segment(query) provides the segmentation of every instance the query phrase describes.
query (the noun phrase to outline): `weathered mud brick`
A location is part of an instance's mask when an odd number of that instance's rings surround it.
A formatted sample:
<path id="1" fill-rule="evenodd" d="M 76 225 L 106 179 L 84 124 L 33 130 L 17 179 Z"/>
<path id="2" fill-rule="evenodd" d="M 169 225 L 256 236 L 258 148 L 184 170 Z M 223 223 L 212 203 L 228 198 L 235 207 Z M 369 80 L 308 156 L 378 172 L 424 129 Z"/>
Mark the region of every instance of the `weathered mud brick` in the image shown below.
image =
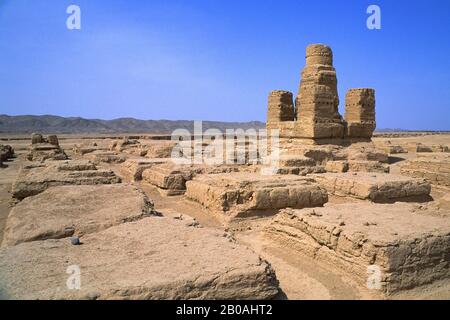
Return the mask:
<path id="1" fill-rule="evenodd" d="M 38 194 L 50 187 L 65 185 L 84 185 L 107 184 L 120 183 L 121 179 L 115 175 L 113 171 L 107 170 L 97 169 L 95 165 L 89 161 L 67 160 L 65 161 L 48 161 L 44 163 L 33 163 L 23 166 L 20 170 L 17 178 L 13 184 L 12 189 L 12 194 L 14 198 L 21 199 Z"/>
<path id="2" fill-rule="evenodd" d="M 446 186 L 450 186 L 450 158 L 447 154 L 443 153 L 444 154 L 432 154 L 428 156 L 419 157 L 415 159 L 410 159 L 404 162 L 401 166 L 401 173 L 408 176 L 425 179 L 431 183 L 434 184 Z"/>
<path id="3" fill-rule="evenodd" d="M 164 191 L 165 195 L 176 195 L 183 194 L 186 189 L 186 181 L 191 180 L 193 176 L 192 170 L 184 166 L 177 166 L 170 164 L 163 164 L 161 165 L 156 165 L 149 168 L 143 172 L 142 177 L 144 181 L 156 186 Z"/>
<path id="4" fill-rule="evenodd" d="M 314 175 L 314 179 L 331 194 L 339 196 L 348 196 L 360 199 L 365 199 L 377 202 L 389 202 L 405 200 L 413 198 L 423 198 L 423 200 L 427 200 L 431 191 L 431 185 L 423 179 L 418 179 L 397 175 L 377 173 L 369 173 L 355 172 L 353 173 L 331 173 Z"/>
<path id="5" fill-rule="evenodd" d="M 363 286 L 372 285 L 371 289 L 376 289 L 387 295 L 445 279 L 450 278 L 450 220 L 446 217 L 436 217 L 434 213 L 415 204 L 400 203 L 390 204 L 357 203 L 359 204 L 326 205 L 322 208 L 296 210 L 288 209 L 282 211 L 265 230 L 266 237 L 277 242 L 282 246 L 292 248 L 315 259 L 324 265 L 335 270 L 337 268 L 347 275 L 353 278 Z M 377 276 L 377 279 L 369 279 L 369 276 Z"/>
<path id="6" fill-rule="evenodd" d="M 240 170 L 240 167 L 251 170 L 256 170 L 256 168 L 246 168 L 248 166 L 228 165 L 213 166 L 203 165 L 177 165 L 169 161 L 166 163 L 153 165 L 142 173 L 142 177 L 143 181 L 152 184 L 159 188 L 158 190 L 165 195 L 170 196 L 184 194 L 186 190 L 186 182 L 193 179 L 196 175 L 203 174 L 215 174 L 229 172 L 236 172 Z"/>
<path id="7" fill-rule="evenodd" d="M 120 167 L 120 173 L 129 180 L 134 181 L 138 181 L 142 180 L 142 175 L 144 171 L 156 165 L 165 163 L 171 160 L 170 159 L 160 158 L 153 159 L 137 158 L 131 158 L 122 163 Z"/>
<path id="8" fill-rule="evenodd" d="M 379 161 L 375 161 L 353 160 L 349 160 L 348 163 L 348 171 L 353 172 L 363 172 L 384 173 L 388 173 L 390 172 L 390 168 L 388 164 L 377 162 Z"/>
<path id="9" fill-rule="evenodd" d="M 122 163 L 126 161 L 126 156 L 122 154 L 118 154 L 114 152 L 110 151 L 97 150 L 90 153 L 84 154 L 84 158 L 89 160 L 98 165 L 104 163 L 113 164 L 117 164 Z"/>
<path id="10" fill-rule="evenodd" d="M 204 175 L 199 176 L 192 180 L 187 182 L 186 197 L 199 203 L 206 208 L 226 213 L 229 218 L 238 217 L 244 217 L 253 213 L 272 211 L 288 207 L 295 208 L 313 207 L 323 205 L 328 199 L 326 191 L 322 188 L 313 180 L 308 178 L 291 175 L 277 176 L 279 175 L 264 175 L 252 173 L 243 173 L 220 174 L 208 176 Z"/>
<path id="11" fill-rule="evenodd" d="M 33 133 L 31 137 L 31 144 L 29 148 L 29 151 L 26 155 L 26 159 L 30 161 L 36 161 L 43 162 L 49 160 L 64 160 L 69 159 L 64 151 L 59 145 L 59 141 L 56 135 L 51 135 L 45 138 L 40 134 Z"/>
<path id="12" fill-rule="evenodd" d="M 333 56 L 331 48 L 327 46 L 318 44 L 307 46 L 306 53 L 306 65 L 302 72 L 302 78 L 296 100 L 297 122 L 296 130 L 300 137 L 311 138 L 343 138 L 344 134 L 344 125 L 341 117 L 338 111 L 339 100 L 337 90 L 337 81 L 336 72 L 333 66 Z"/>
<path id="13" fill-rule="evenodd" d="M 346 102 L 345 121 L 338 111 L 339 101 L 336 70 L 333 66 L 333 53 L 330 47 L 322 44 L 311 44 L 306 49 L 306 64 L 301 73 L 301 79 L 298 92 L 295 101 L 295 107 L 292 101 L 292 94 L 287 91 L 272 91 L 269 95 L 267 126 L 268 131 L 278 129 L 281 138 L 288 138 L 301 139 L 305 142 L 322 143 L 327 140 L 336 142 L 370 140 L 376 125 L 375 112 L 375 90 L 370 88 L 350 89 L 346 96 Z"/>
<path id="14" fill-rule="evenodd" d="M 331 172 L 338 173 L 347 172 L 349 168 L 349 166 L 348 161 L 344 161 L 340 160 L 342 161 L 328 161 L 326 164 L 325 168 L 327 172 Z"/>
<path id="15" fill-rule="evenodd" d="M 279 123 L 289 121 L 294 121 L 295 115 L 293 100 L 293 96 L 291 92 L 287 91 L 280 90 L 276 90 L 270 92 L 268 99 L 268 105 L 267 124 L 268 128 L 276 128 Z"/>
<path id="16" fill-rule="evenodd" d="M 375 90 L 368 88 L 359 88 L 357 89 L 350 89 L 346 95 L 346 105 L 344 118 L 346 122 L 346 135 L 350 138 L 371 138 L 376 126 L 375 115 Z"/>

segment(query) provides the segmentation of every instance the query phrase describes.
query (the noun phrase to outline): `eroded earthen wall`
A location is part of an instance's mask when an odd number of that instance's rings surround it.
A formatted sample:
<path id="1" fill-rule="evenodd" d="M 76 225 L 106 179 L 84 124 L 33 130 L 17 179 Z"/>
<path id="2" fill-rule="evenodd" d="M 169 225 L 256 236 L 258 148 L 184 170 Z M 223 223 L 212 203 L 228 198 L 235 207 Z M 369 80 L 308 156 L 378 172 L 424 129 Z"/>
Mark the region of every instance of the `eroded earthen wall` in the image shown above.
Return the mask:
<path id="1" fill-rule="evenodd" d="M 293 100 L 293 96 L 291 92 L 287 91 L 279 90 L 275 90 L 270 92 L 268 99 L 268 108 L 267 123 L 276 127 L 279 122 L 294 121 L 295 115 Z"/>
<path id="2" fill-rule="evenodd" d="M 346 95 L 346 104 L 344 117 L 347 124 L 346 127 L 346 136 L 353 138 L 371 138 L 376 126 L 375 117 L 375 90 L 368 88 L 360 88 L 356 89 L 350 89 Z"/>

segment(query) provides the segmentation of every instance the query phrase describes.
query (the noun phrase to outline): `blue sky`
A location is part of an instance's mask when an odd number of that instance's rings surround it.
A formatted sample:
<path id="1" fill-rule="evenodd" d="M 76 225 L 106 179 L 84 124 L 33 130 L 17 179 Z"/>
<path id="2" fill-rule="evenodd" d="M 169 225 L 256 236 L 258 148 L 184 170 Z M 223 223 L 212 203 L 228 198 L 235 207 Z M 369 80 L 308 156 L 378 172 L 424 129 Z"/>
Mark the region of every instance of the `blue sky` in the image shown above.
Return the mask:
<path id="1" fill-rule="evenodd" d="M 134 117 L 144 119 L 189 119 L 235 121 L 265 120 L 267 94 L 274 89 L 284 89 L 297 92 L 306 46 L 311 43 L 325 43 L 333 48 L 339 84 L 340 109 L 343 114 L 345 92 L 351 87 L 372 87 L 376 89 L 378 128 L 389 128 L 450 130 L 450 0 L 408 1 L 363 1 L 201 0 L 144 1 L 132 0 L 0 0 L 0 114 L 49 114 L 109 119 L 120 117 Z M 66 9 L 71 3 L 81 6 L 81 30 L 67 30 L 66 25 Z M 381 7 L 382 30 L 366 29 L 366 9 L 372 3 Z"/>

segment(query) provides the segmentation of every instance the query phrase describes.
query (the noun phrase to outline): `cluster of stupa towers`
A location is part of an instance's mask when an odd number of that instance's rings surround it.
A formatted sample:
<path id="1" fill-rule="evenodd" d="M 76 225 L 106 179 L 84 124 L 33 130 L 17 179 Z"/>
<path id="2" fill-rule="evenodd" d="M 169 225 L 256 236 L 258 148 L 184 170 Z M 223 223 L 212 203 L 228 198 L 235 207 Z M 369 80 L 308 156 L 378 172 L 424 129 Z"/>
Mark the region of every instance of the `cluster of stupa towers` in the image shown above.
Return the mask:
<path id="1" fill-rule="evenodd" d="M 319 44 L 314 44 L 307 47 L 306 52 L 306 65 L 302 71 L 300 86 L 294 105 L 293 94 L 288 91 L 277 90 L 270 92 L 268 100 L 268 109 L 267 126 L 268 130 L 279 129 L 280 137 L 289 138 L 332 139 L 371 139 L 375 126 L 375 90 L 366 88 L 358 89 L 351 89 L 347 92 L 344 120 L 338 111 L 339 99 L 337 89 L 337 82 L 336 71 L 333 65 L 333 55 L 330 47 Z"/>

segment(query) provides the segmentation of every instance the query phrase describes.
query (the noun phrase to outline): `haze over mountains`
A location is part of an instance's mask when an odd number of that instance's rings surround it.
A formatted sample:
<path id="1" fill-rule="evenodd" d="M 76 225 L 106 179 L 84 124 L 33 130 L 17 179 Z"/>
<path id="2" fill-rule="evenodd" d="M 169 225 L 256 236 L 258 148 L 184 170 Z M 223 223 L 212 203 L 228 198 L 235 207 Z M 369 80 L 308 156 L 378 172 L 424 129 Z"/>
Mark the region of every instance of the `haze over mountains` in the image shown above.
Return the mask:
<path id="1" fill-rule="evenodd" d="M 193 120 L 143 120 L 131 118 L 120 118 L 111 120 L 91 119 L 87 119 L 79 117 L 64 117 L 49 115 L 42 115 L 38 116 L 30 115 L 16 116 L 0 115 L 0 133 L 30 133 L 34 132 L 45 133 L 145 133 L 170 133 L 176 129 L 180 128 L 189 130 L 193 132 Z M 240 128 L 245 130 L 250 128 L 261 129 L 265 128 L 265 123 L 257 121 L 245 122 L 233 122 L 203 121 L 202 126 L 203 130 L 214 128 L 224 131 L 227 129 L 235 129 Z"/>

